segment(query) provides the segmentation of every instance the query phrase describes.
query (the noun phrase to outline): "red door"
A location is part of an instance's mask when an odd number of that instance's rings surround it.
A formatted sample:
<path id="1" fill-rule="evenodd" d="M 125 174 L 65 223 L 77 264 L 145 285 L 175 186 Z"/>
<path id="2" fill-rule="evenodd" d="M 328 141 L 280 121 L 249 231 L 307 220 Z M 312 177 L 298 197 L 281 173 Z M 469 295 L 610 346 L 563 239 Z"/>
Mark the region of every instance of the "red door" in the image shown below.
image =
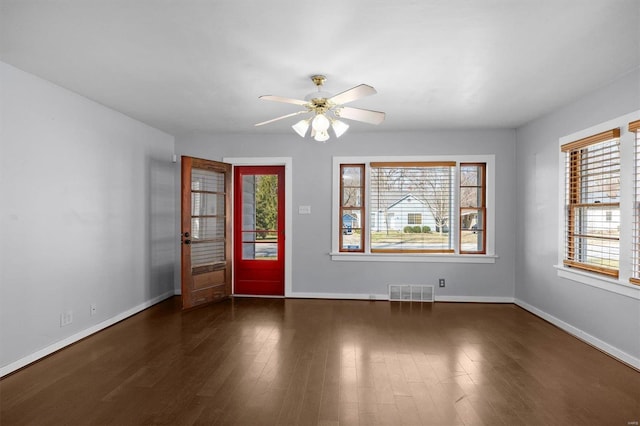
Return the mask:
<path id="1" fill-rule="evenodd" d="M 284 296 L 284 291 L 284 193 L 284 166 L 236 166 L 234 170 L 234 294 Z"/>

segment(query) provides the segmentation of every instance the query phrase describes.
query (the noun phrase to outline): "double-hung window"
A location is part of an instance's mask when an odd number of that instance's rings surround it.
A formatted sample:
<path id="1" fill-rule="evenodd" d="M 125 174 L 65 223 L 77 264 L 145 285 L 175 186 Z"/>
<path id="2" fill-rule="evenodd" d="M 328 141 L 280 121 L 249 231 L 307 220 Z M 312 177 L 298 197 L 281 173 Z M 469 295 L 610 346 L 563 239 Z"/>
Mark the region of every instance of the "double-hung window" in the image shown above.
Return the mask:
<path id="1" fill-rule="evenodd" d="M 634 150 L 635 154 L 634 175 L 634 192 L 633 215 L 633 221 L 632 260 L 632 272 L 629 280 L 632 283 L 640 285 L 640 119 L 629 123 L 628 127 L 629 131 L 635 133 L 635 139 Z"/>
<path id="2" fill-rule="evenodd" d="M 493 236 L 493 229 L 487 229 L 488 205 L 488 171 L 493 165 L 493 156 L 456 156 L 452 158 L 436 157 L 396 157 L 382 161 L 379 157 L 359 158 L 334 158 L 334 173 L 339 173 L 335 182 L 334 210 L 337 211 L 333 255 L 339 258 L 341 253 L 354 255 L 358 253 L 371 259 L 398 260 L 404 255 L 412 256 L 412 260 L 426 259 L 431 255 L 438 256 L 431 259 L 449 259 L 471 255 L 493 255 L 487 248 L 487 234 Z"/>
<path id="3" fill-rule="evenodd" d="M 486 163 L 460 163 L 460 193 L 459 197 L 460 211 L 459 217 L 460 223 L 460 253 L 465 254 L 482 254 L 486 252 L 486 215 L 487 211 L 486 206 Z"/>
<path id="4" fill-rule="evenodd" d="M 559 182 L 560 188 L 559 221 L 562 225 L 558 237 L 558 257 L 557 272 L 559 277 L 635 298 L 640 300 L 640 109 L 563 137 L 559 141 Z"/>
<path id="5" fill-rule="evenodd" d="M 349 252 L 364 252 L 364 235 L 363 231 L 364 219 L 364 197 L 365 193 L 364 182 L 364 164 L 341 164 L 340 167 L 340 214 L 341 227 L 339 237 L 339 243 L 340 251 Z"/>
<path id="6" fill-rule="evenodd" d="M 620 130 L 616 128 L 598 134 L 564 144 L 560 147 L 565 156 L 565 215 L 564 258 L 563 262 L 565 266 L 594 272 L 618 278 L 619 269 L 620 237 L 620 155 L 619 146 Z"/>

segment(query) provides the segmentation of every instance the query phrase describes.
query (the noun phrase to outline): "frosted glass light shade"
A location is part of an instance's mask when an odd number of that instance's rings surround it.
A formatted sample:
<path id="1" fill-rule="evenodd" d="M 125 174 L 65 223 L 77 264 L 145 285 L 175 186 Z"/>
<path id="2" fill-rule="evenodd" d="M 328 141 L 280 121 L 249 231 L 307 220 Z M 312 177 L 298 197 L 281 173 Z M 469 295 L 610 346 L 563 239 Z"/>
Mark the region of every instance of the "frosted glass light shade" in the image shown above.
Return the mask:
<path id="1" fill-rule="evenodd" d="M 312 128 L 317 132 L 324 131 L 328 130 L 331 124 L 329 120 L 325 115 L 321 114 L 317 114 L 313 119 L 312 123 L 311 124 Z"/>
<path id="2" fill-rule="evenodd" d="M 332 127 L 334 131 L 337 138 L 341 136 L 348 130 L 349 126 L 348 124 L 339 120 L 333 120 L 332 125 Z"/>
<path id="3" fill-rule="evenodd" d="M 309 127 L 309 120 L 307 119 L 305 120 L 301 120 L 292 126 L 292 127 L 300 136 L 304 138 Z"/>
<path id="4" fill-rule="evenodd" d="M 317 141 L 321 142 L 325 142 L 329 139 L 329 135 L 327 130 L 316 131 L 314 138 Z"/>

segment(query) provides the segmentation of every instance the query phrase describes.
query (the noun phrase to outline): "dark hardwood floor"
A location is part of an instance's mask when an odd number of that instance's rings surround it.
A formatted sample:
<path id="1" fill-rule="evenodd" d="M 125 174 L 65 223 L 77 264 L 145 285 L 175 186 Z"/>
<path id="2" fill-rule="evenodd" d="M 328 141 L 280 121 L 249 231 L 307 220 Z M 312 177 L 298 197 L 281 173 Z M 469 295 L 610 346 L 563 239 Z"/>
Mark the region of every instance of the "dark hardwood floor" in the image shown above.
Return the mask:
<path id="1" fill-rule="evenodd" d="M 243 425 L 422 425 L 637 425 L 640 418 L 640 373 L 615 360 L 512 304 L 396 303 L 385 302 L 284 299 L 236 299 L 184 313 L 179 311 L 179 299 L 166 301 L 9 376 L 0 381 L 1 425 L 192 425 L 238 424 Z"/>

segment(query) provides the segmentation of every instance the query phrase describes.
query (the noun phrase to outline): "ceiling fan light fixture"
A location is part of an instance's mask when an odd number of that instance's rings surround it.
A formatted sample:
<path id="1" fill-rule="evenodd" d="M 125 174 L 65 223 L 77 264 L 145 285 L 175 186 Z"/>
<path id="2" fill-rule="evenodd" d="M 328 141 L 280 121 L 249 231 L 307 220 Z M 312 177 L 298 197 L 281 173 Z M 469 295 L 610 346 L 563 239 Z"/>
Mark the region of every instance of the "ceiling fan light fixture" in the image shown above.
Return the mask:
<path id="1" fill-rule="evenodd" d="M 338 120 L 333 120 L 332 123 L 332 127 L 334 132 L 336 136 L 337 139 L 341 136 L 348 130 L 349 126 L 348 124 L 342 121 Z"/>
<path id="2" fill-rule="evenodd" d="M 361 98 L 377 93 L 373 87 L 365 84 L 360 84 L 340 93 L 333 95 L 321 89 L 327 77 L 320 75 L 315 75 L 310 76 L 318 91 L 305 96 L 304 100 L 272 95 L 264 95 L 259 97 L 260 99 L 296 105 L 304 108 L 304 109 L 255 124 L 255 126 L 260 126 L 301 114 L 312 114 L 309 118 L 301 120 L 291 126 L 296 133 L 304 138 L 310 129 L 310 137 L 319 142 L 325 142 L 330 139 L 329 128 L 331 127 L 336 138 L 340 137 L 349 129 L 349 125 L 340 119 L 354 120 L 372 124 L 380 124 L 385 118 L 385 113 L 383 112 L 351 107 L 345 107 L 344 104 L 349 103 Z"/>
<path id="3" fill-rule="evenodd" d="M 314 139 L 319 142 L 326 142 L 329 138 L 329 134 L 327 130 L 326 129 L 324 130 L 319 130 L 315 132 Z"/>
<path id="4" fill-rule="evenodd" d="M 312 127 L 316 132 L 327 131 L 331 124 L 328 118 L 323 114 L 316 114 L 316 115 L 313 119 L 311 125 Z"/>
<path id="5" fill-rule="evenodd" d="M 306 134 L 309 127 L 309 123 L 310 119 L 303 119 L 296 123 L 296 124 L 292 125 L 293 130 L 303 138 L 304 138 Z"/>

